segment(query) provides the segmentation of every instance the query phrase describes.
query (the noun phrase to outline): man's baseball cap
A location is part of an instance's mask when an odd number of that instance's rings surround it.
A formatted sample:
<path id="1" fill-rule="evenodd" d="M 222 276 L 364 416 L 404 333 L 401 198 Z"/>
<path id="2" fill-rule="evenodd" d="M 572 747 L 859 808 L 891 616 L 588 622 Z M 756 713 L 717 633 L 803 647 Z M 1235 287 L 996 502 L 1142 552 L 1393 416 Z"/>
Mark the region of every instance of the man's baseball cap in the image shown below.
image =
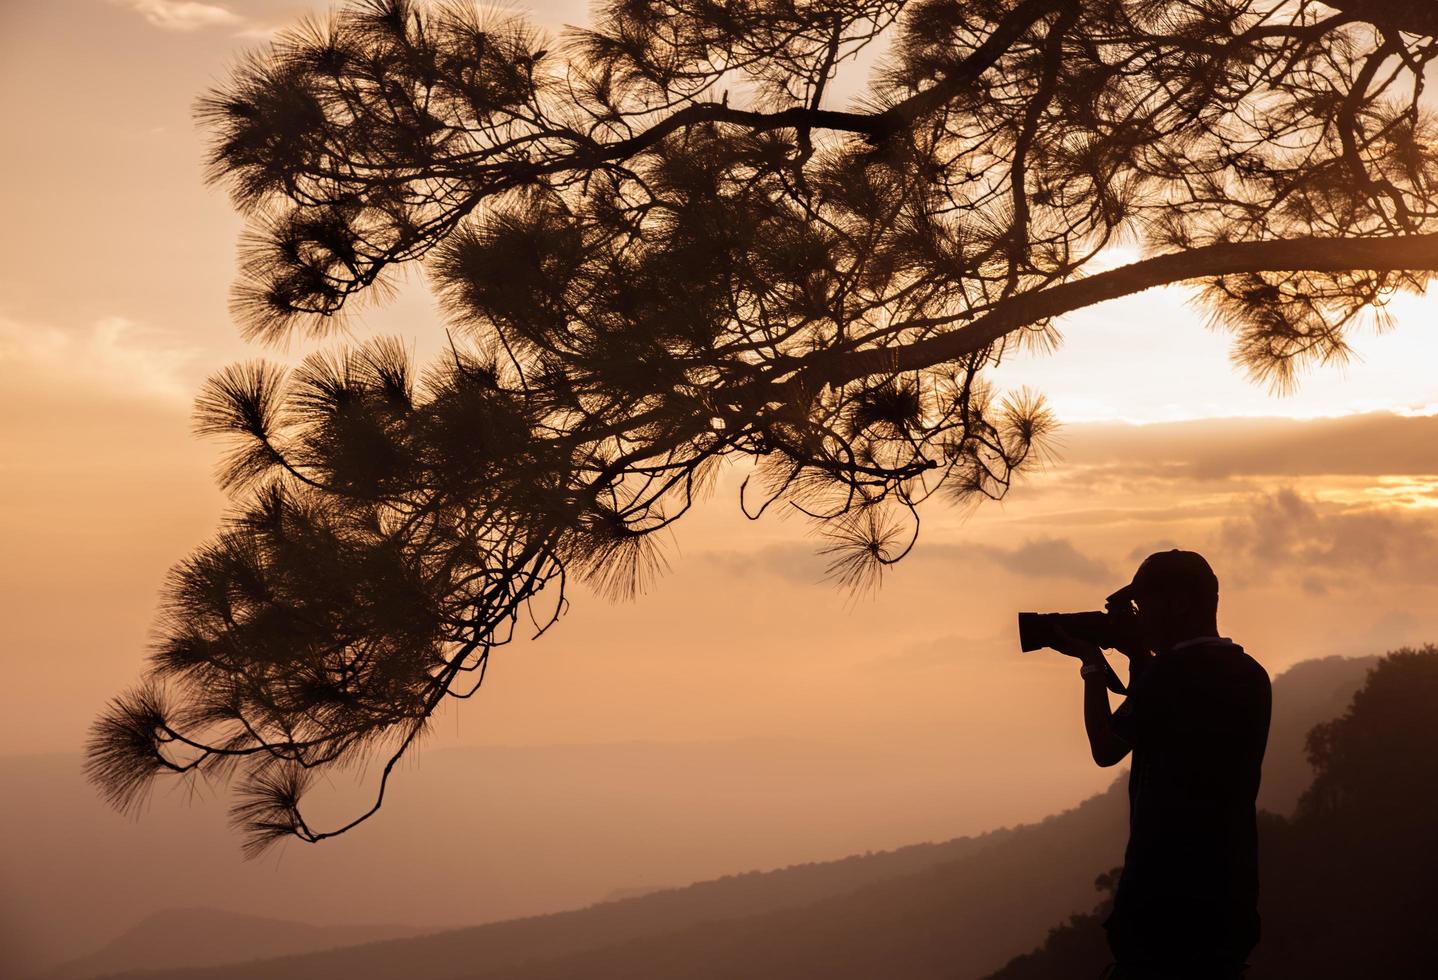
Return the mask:
<path id="1" fill-rule="evenodd" d="M 1142 562 L 1130 583 L 1108 597 L 1110 602 L 1120 602 L 1134 599 L 1138 594 L 1158 592 L 1195 594 L 1217 596 L 1219 589 L 1217 577 L 1208 562 L 1197 552 L 1173 549 L 1152 554 Z"/>

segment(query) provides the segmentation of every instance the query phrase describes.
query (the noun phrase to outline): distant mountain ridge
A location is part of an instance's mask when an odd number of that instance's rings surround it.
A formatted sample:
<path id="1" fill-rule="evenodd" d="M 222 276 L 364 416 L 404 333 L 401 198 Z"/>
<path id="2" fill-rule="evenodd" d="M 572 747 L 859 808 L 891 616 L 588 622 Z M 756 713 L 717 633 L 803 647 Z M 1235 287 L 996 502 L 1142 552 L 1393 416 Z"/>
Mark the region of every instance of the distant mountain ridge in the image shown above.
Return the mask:
<path id="1" fill-rule="evenodd" d="M 266 977 L 275 980 L 310 980 L 316 976 L 393 980 L 454 976 L 456 964 L 481 962 L 486 970 L 516 971 L 541 954 L 546 958 L 582 954 L 619 942 L 709 923 L 801 907 L 881 881 L 919 872 L 942 862 L 966 859 L 1012 837 L 1017 830 L 1006 829 L 938 844 L 918 844 L 896 850 L 763 872 L 753 871 L 576 910 L 500 922 L 412 938 L 197 971 L 146 971 L 125 977 L 212 978 Z"/>
<path id="2" fill-rule="evenodd" d="M 966 838 L 766 872 L 752 872 L 576 910 L 386 942 L 201 970 L 128 973 L 129 980 L 309 980 L 318 976 L 361 980 L 556 980 L 650 976 L 719 980 L 755 976 L 793 978 L 892 976 L 961 979 L 982 977 L 1041 941 L 1050 924 L 1094 907 L 1094 877 L 1119 863 L 1127 829 L 1122 778 L 1107 791 L 1041 822 Z M 1329 659 L 1300 665 L 1275 679 L 1275 710 L 1263 805 L 1287 812 L 1309 773 L 1300 747 L 1308 729 L 1339 711 L 1375 659 Z"/>
<path id="3" fill-rule="evenodd" d="M 72 960 L 43 975 L 44 980 L 80 980 L 101 973 L 117 973 L 145 969 L 192 969 L 330 949 L 420 934 L 419 928 L 395 925 L 319 925 L 208 908 L 175 909 L 151 915 L 92 954 Z"/>
<path id="4" fill-rule="evenodd" d="M 400 773 L 403 789 L 387 802 L 384 816 L 358 833 L 315 847 L 289 847 L 260 861 L 242 862 L 220 786 L 201 782 L 195 795 L 167 783 L 140 814 L 117 815 L 84 780 L 77 754 L 0 756 L 0 781 L 6 796 L 0 820 L 0 978 L 29 978 L 94 951 L 156 912 L 183 907 L 225 908 L 283 920 L 321 924 L 393 923 L 431 932 L 585 907 L 610 897 L 616 886 L 677 886 L 751 868 L 774 868 L 984 831 L 1014 820 L 968 818 L 952 834 L 937 815 L 964 801 L 953 786 L 925 795 L 938 751 L 910 760 L 886 747 L 849 759 L 839 745 L 795 738 L 757 737 L 726 740 L 443 748 L 427 751 Z M 1055 802 L 1030 811 L 1040 815 L 1084 794 L 1041 791 Z M 450 822 L 451 833 L 432 833 L 436 814 Z M 834 821 L 813 821 L 836 806 L 847 808 Z M 907 816 L 899 799 L 920 801 L 922 808 Z"/>

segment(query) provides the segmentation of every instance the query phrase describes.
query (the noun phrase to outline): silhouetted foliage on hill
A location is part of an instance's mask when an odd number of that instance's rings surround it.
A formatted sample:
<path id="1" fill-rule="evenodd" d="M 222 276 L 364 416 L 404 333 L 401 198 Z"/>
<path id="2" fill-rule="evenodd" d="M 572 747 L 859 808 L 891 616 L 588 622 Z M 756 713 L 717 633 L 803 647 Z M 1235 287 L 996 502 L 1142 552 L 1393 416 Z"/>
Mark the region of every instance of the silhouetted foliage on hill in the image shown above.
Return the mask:
<path id="1" fill-rule="evenodd" d="M 1287 670 L 1275 682 L 1275 697 L 1259 803 L 1260 808 L 1285 816 L 1292 816 L 1302 794 L 1312 781 L 1313 772 L 1309 766 L 1292 764 L 1293 760 L 1306 758 L 1306 738 L 1316 721 L 1330 719 L 1341 715 L 1364 682 L 1366 671 L 1379 662 L 1379 657 L 1350 658 L 1334 656 L 1302 662 Z"/>
<path id="2" fill-rule="evenodd" d="M 1431 978 L 1438 975 L 1438 946 L 1433 943 L 1433 920 L 1438 911 L 1438 645 L 1393 652 L 1376 666 L 1344 716 L 1316 727 L 1307 743 L 1316 774 L 1282 847 L 1274 847 L 1269 870 L 1269 928 L 1257 962 L 1264 968 L 1261 977 L 1302 976 L 1321 980 L 1340 977 Z"/>
<path id="3" fill-rule="evenodd" d="M 1311 729 L 1307 749 L 1316 773 L 1292 820 L 1265 814 L 1259 826 L 1261 841 L 1263 939 L 1253 957 L 1252 980 L 1383 978 L 1387 980 L 1426 980 L 1438 975 L 1438 948 L 1432 941 L 1433 918 L 1438 909 L 1438 684 L 1438 646 L 1430 644 L 1418 649 L 1400 649 L 1377 661 L 1345 714 Z M 1099 927 L 1107 910 L 1101 905 L 1092 915 L 1078 916 L 1053 931 L 1042 948 L 1012 961 L 989 980 L 1096 976 L 1107 959 Z"/>
<path id="4" fill-rule="evenodd" d="M 1109 909 L 1106 902 L 1093 912 L 1071 916 L 1064 924 L 1051 930 L 1043 945 L 1034 951 L 1017 957 L 987 980 L 1057 980 L 1061 978 L 1079 980 L 1098 977 L 1111 959 L 1102 926 Z M 1052 972 L 1056 965 L 1075 968 L 1075 972 L 1058 974 Z"/>

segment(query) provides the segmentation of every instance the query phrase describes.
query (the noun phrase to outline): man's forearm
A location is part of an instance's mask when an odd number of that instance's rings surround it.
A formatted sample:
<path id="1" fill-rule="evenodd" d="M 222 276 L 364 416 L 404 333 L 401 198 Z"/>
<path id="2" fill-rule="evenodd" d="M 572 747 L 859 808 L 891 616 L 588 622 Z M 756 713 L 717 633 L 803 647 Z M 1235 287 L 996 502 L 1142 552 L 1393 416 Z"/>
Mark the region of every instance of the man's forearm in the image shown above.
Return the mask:
<path id="1" fill-rule="evenodd" d="M 1083 711 L 1085 728 L 1094 761 L 1104 767 L 1115 765 L 1129 752 L 1129 746 L 1113 732 L 1111 712 L 1104 671 L 1091 671 L 1083 679 Z"/>

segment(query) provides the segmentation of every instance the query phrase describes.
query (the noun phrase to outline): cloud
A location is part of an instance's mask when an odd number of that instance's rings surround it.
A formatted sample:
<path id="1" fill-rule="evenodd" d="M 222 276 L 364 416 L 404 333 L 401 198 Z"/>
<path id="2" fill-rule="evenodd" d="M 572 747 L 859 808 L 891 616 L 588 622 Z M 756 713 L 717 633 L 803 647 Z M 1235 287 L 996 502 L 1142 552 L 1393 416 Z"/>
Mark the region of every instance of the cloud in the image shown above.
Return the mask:
<path id="1" fill-rule="evenodd" d="M 1134 563 L 1139 563 L 1152 554 L 1162 551 L 1173 550 L 1181 546 L 1170 539 L 1162 539 L 1148 544 L 1135 546 L 1125 556 Z"/>
<path id="2" fill-rule="evenodd" d="M 949 633 L 930 637 L 910 643 L 896 651 L 879 655 L 865 660 L 863 664 L 866 668 L 883 671 L 971 669 L 974 663 L 984 661 L 999 663 L 1018 649 L 1017 626 L 980 637 Z"/>
<path id="3" fill-rule="evenodd" d="M 119 315 L 95 320 L 88 328 L 76 331 L 0 318 L 0 383 L 9 390 L 38 385 L 56 394 L 72 386 L 176 404 L 187 404 L 193 399 L 198 382 L 188 369 L 198 353 L 190 347 L 178 346 L 168 336 Z"/>
<path id="4" fill-rule="evenodd" d="M 1026 578 L 1065 578 L 1088 582 L 1109 582 L 1115 574 L 1106 564 L 1079 551 L 1068 539 L 1049 537 L 1032 539 L 1012 548 L 991 544 L 926 541 L 921 537 L 918 547 L 902 561 L 906 564 L 940 563 L 965 565 L 994 564 L 1013 574 Z M 812 544 L 771 544 L 752 551 L 708 551 L 702 557 L 732 575 L 767 573 L 794 584 L 833 587 L 825 572 L 831 558 L 819 552 L 824 542 L 815 536 Z"/>
<path id="5" fill-rule="evenodd" d="M 1068 539 L 1047 537 L 1029 540 L 1015 548 L 987 545 L 977 545 L 962 549 L 967 553 L 980 555 L 1012 573 L 1027 578 L 1068 578 L 1086 582 L 1106 582 L 1114 580 L 1114 573 L 1107 565 L 1079 551 Z"/>
<path id="6" fill-rule="evenodd" d="M 1275 577 L 1294 579 L 1308 592 L 1321 595 L 1337 587 L 1351 588 L 1367 584 L 1423 585 L 1438 582 L 1438 513 L 1431 509 L 1404 510 L 1392 507 L 1330 503 L 1286 488 L 1250 499 L 1246 512 L 1223 523 L 1219 536 L 1230 557 L 1241 560 L 1246 578 Z"/>
<path id="7" fill-rule="evenodd" d="M 192 32 L 213 27 L 235 27 L 246 23 L 244 18 L 222 6 L 190 0 L 112 0 L 144 17 L 148 23 L 163 30 L 179 32 Z"/>
<path id="8" fill-rule="evenodd" d="M 1438 473 L 1438 415 L 1400 415 L 1387 411 L 1340 417 L 1301 420 L 1272 418 L 1222 419 L 1140 425 L 1104 423 L 1071 426 L 1062 433 L 1055 475 L 1080 485 L 1144 481 L 1222 482 L 1249 476 L 1304 476 Z"/>
<path id="9" fill-rule="evenodd" d="M 716 565 L 729 575 L 738 577 L 759 572 L 773 575 L 790 583 L 803 586 L 832 585 L 826 578 L 828 559 L 817 551 L 824 545 L 816 536 L 811 544 L 769 544 L 751 551 L 719 550 L 703 552 L 701 558 Z"/>

